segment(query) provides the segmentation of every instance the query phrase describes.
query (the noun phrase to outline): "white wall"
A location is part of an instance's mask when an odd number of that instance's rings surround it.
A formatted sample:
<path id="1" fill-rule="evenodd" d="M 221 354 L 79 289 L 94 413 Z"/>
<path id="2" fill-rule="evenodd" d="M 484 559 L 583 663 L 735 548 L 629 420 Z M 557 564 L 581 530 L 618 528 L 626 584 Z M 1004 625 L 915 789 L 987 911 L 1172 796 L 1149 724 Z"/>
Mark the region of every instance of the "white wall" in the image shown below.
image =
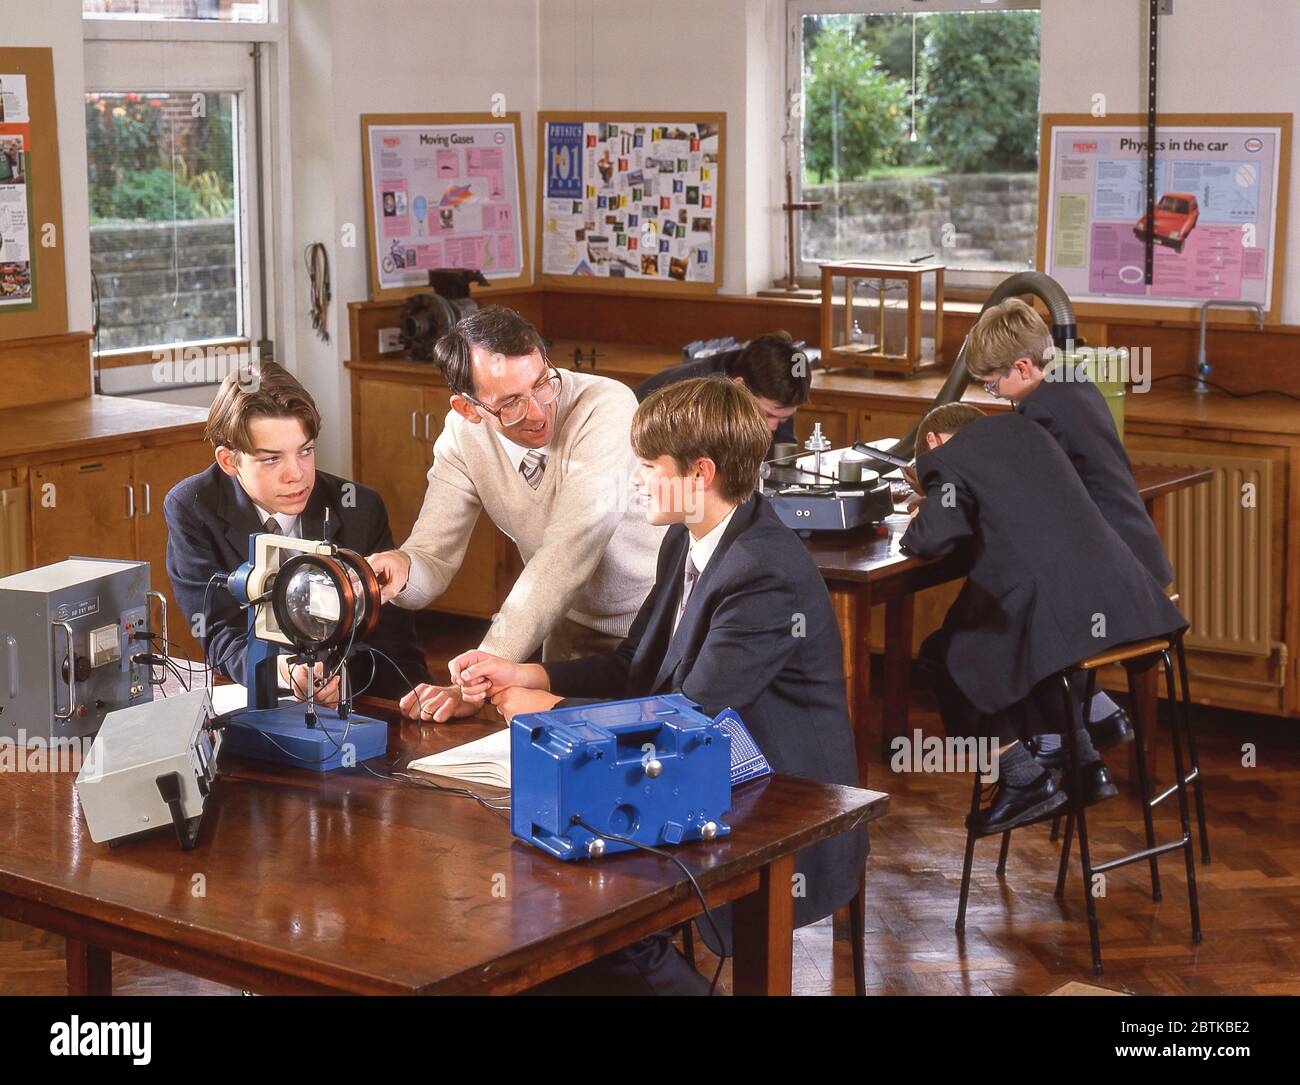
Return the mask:
<path id="1" fill-rule="evenodd" d="M 340 363 L 349 356 L 346 303 L 368 297 L 359 114 L 390 112 L 489 112 L 494 94 L 504 93 L 507 111 L 521 113 L 529 231 L 533 229 L 535 118 L 538 107 L 538 0 L 295 0 L 290 9 L 290 75 L 293 110 L 293 173 L 296 261 L 310 241 L 325 241 L 330 251 L 335 299 L 332 306 L 331 345 L 321 345 L 310 331 L 305 273 L 299 274 L 293 300 L 297 325 L 295 371 L 313 393 L 325 417 L 328 437 L 321 445 L 321 467 L 346 474 L 351 472 L 350 402 L 347 373 Z M 346 223 L 355 226 L 357 247 L 342 247 L 339 236 Z"/>
<path id="2" fill-rule="evenodd" d="M 1300 4 L 1292 0 L 1250 0 L 1249 4 L 1220 0 L 1175 0 L 1173 14 L 1160 19 L 1157 70 L 1158 110 L 1163 113 L 1230 112 L 1300 112 L 1300 68 L 1296 52 L 1300 37 Z M 1147 5 L 1128 0 L 1042 0 L 1042 68 L 1041 107 L 1044 112 L 1090 112 L 1094 93 L 1105 93 L 1108 113 L 1146 112 Z M 1282 318 L 1285 323 L 1300 323 L 1300 172 L 1294 165 L 1300 132 L 1293 131 Z"/>
<path id="3" fill-rule="evenodd" d="M 81 0 L 4 0 L 0 13 L 0 44 L 10 47 L 51 47 L 53 52 L 63 226 L 62 242 L 67 288 L 68 330 L 90 331 L 92 323 L 89 242 L 89 213 L 84 108 L 84 86 Z"/>
<path id="4" fill-rule="evenodd" d="M 726 113 L 723 292 L 745 293 L 771 284 L 771 229 L 781 213 L 774 209 L 771 174 L 780 157 L 772 135 L 780 129 L 768 122 L 772 87 L 780 104 L 784 76 L 779 66 L 784 4 L 773 0 L 542 0 L 540 34 L 541 109 L 555 110 L 697 111 Z"/>

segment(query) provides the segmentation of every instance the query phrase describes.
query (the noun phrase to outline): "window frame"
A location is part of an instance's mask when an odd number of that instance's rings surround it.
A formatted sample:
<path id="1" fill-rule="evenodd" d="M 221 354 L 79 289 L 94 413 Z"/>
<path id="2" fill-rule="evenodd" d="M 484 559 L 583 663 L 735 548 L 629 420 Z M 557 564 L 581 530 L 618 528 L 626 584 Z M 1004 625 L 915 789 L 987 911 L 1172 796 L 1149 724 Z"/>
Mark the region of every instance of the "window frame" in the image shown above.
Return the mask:
<path id="1" fill-rule="evenodd" d="M 786 110 L 775 119 L 778 127 L 773 144 L 777 149 L 779 176 L 783 179 L 788 171 L 793 181 L 793 203 L 803 201 L 803 150 L 801 134 L 801 112 L 798 118 L 788 118 L 789 104 L 798 101 L 802 104 L 803 78 L 803 21 L 806 16 L 824 14 L 933 14 L 946 12 L 1042 10 L 1041 0 L 925 0 L 924 9 L 914 0 L 787 0 L 785 66 Z M 960 268 L 948 264 L 945 268 L 945 298 L 957 301 L 983 301 L 990 289 L 1011 274 L 1006 270 Z M 821 281 L 818 263 L 805 260 L 802 255 L 802 212 L 792 216 L 796 259 L 795 275 L 799 286 L 820 290 Z M 773 277 L 775 283 L 784 283 L 787 275 L 786 247 L 781 244 Z M 782 226 L 786 227 L 786 214 L 781 212 Z"/>
<path id="2" fill-rule="evenodd" d="M 129 57 L 140 54 L 131 45 L 166 47 L 167 64 L 153 69 L 162 74 L 185 71 L 185 76 L 167 80 L 174 90 L 236 93 L 242 95 L 236 114 L 241 155 L 237 169 L 242 205 L 238 245 L 245 290 L 241 302 L 245 335 L 236 338 L 186 342 L 185 349 L 199 348 L 218 360 L 234 346 L 255 356 L 259 340 L 273 341 L 275 358 L 292 358 L 295 347 L 294 314 L 284 311 L 284 300 L 293 297 L 292 224 L 285 211 L 292 206 L 291 156 L 279 148 L 289 145 L 287 4 L 282 0 L 269 0 L 267 23 L 176 20 L 82 18 L 86 57 L 84 90 L 138 90 L 140 81 Z M 261 46 L 261 113 L 263 182 L 257 186 L 254 66 L 258 61 L 244 54 L 237 77 L 212 70 L 220 65 L 200 65 L 199 74 L 176 59 L 176 48 L 190 46 L 189 55 L 202 57 L 205 46 L 244 46 L 250 55 L 254 45 Z M 101 372 L 114 371 L 115 383 L 121 383 L 121 370 L 154 365 L 156 347 L 103 352 L 93 357 L 97 387 Z M 115 395 L 183 394 L 190 384 L 152 384 L 106 391 Z M 257 249 L 258 215 L 263 216 L 266 251 L 264 264 Z M 266 283 L 266 327 L 261 326 L 260 289 Z M 91 54 L 100 49 L 115 48 L 106 60 L 96 61 Z M 162 77 L 152 89 L 168 90 Z"/>

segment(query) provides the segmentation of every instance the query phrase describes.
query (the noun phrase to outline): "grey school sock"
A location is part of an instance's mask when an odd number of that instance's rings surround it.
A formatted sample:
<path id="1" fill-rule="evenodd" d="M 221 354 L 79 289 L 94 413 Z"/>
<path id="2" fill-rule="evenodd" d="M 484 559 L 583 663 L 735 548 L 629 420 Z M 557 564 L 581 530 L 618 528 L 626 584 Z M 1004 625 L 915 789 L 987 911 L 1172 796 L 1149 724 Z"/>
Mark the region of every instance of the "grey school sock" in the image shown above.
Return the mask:
<path id="1" fill-rule="evenodd" d="M 1081 765 L 1087 764 L 1099 759 L 1099 755 L 1092 743 L 1086 727 L 1075 731 L 1079 761 Z M 1044 734 L 1036 737 L 1035 742 L 1036 749 L 1041 753 L 1047 753 L 1059 750 L 1063 743 L 1063 736 L 1059 734 Z"/>
<path id="2" fill-rule="evenodd" d="M 1022 742 L 1018 742 L 999 754 L 999 770 L 1008 785 L 1015 787 L 1028 787 L 1037 782 L 1043 773 L 1043 769 L 1032 757 Z"/>

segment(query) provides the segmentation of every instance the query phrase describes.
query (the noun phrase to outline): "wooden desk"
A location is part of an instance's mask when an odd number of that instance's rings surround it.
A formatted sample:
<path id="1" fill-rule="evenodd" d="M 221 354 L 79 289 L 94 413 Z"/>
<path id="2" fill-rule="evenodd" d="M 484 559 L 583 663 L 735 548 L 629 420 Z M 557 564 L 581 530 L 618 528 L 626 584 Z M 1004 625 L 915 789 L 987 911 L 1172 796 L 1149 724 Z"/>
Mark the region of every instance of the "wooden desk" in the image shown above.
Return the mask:
<path id="1" fill-rule="evenodd" d="M 850 714 L 854 727 L 861 785 L 867 785 L 868 751 L 876 740 L 887 764 L 890 741 L 907 730 L 910 689 L 913 595 L 917 591 L 965 576 L 965 565 L 955 557 L 926 561 L 901 553 L 898 542 L 909 524 L 906 514 L 890 516 L 879 533 L 870 528 L 847 535 L 817 537 L 805 541 L 830 589 L 843 643 Z M 1136 486 L 1159 530 L 1162 525 L 1160 496 L 1210 480 L 1211 469 L 1138 465 L 1134 471 Z M 881 713 L 878 721 L 869 719 L 871 607 L 878 603 L 885 603 L 885 645 Z M 1153 713 L 1157 694 L 1154 669 L 1143 682 L 1142 697 Z M 1155 742 L 1147 744 L 1153 767 Z"/>
<path id="2" fill-rule="evenodd" d="M 110 994 L 113 951 L 235 986 L 264 993 L 511 993 L 528 987 L 700 913 L 695 895 L 672 862 L 642 853 L 612 855 L 598 862 L 561 863 L 511 837 L 505 818 L 472 801 L 369 775 L 362 767 L 323 776 L 224 756 L 195 851 L 181 852 L 169 830 L 112 848 L 90 842 L 69 773 L 0 773 L 0 915 L 66 936 L 69 993 Z M 774 777 L 737 789 L 730 836 L 709 845 L 686 845 L 676 852 L 699 879 L 711 905 L 734 901 L 735 992 L 788 994 L 791 988 L 793 855 L 799 848 L 883 815 L 888 796 L 787 777 Z M 388 760 L 406 760 L 478 738 L 501 725 L 475 721 L 443 726 L 393 725 Z"/>

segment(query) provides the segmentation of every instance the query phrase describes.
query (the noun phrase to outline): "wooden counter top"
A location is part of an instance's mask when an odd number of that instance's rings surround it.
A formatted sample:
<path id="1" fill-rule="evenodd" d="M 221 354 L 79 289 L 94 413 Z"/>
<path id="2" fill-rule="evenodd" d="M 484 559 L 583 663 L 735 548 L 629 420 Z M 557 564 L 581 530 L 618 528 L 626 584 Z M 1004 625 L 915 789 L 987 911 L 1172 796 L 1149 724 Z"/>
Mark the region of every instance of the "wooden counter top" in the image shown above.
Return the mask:
<path id="1" fill-rule="evenodd" d="M 31 406 L 0 409 L 0 461 L 20 456 L 65 451 L 116 439 L 158 436 L 194 427 L 196 437 L 207 420 L 207 410 L 192 406 L 164 403 L 137 398 L 92 395 L 87 397 Z"/>
<path id="2" fill-rule="evenodd" d="M 1300 402 L 1272 393 L 1237 399 L 1213 390 L 1202 396 L 1191 391 L 1191 379 L 1178 378 L 1154 383 L 1148 392 L 1130 392 L 1125 401 L 1125 416 L 1131 422 L 1298 437 L 1300 433 Z M 931 402 L 942 386 L 946 374 L 927 374 L 908 380 L 893 376 L 867 376 L 844 372 L 826 373 L 818 371 L 813 378 L 813 390 L 823 394 L 893 400 L 910 407 Z M 549 351 L 554 362 L 564 368 L 572 368 L 574 347 L 580 347 L 586 357 L 594 347 L 597 355 L 595 372 L 610 375 L 648 376 L 680 362 L 680 353 L 656 347 L 556 340 Z M 436 365 L 396 358 L 379 361 L 347 362 L 349 368 L 377 375 L 387 374 L 405 377 L 439 375 Z M 972 385 L 962 398 L 967 402 L 993 408 L 1006 405 Z M 584 370 L 590 371 L 584 359 Z"/>

